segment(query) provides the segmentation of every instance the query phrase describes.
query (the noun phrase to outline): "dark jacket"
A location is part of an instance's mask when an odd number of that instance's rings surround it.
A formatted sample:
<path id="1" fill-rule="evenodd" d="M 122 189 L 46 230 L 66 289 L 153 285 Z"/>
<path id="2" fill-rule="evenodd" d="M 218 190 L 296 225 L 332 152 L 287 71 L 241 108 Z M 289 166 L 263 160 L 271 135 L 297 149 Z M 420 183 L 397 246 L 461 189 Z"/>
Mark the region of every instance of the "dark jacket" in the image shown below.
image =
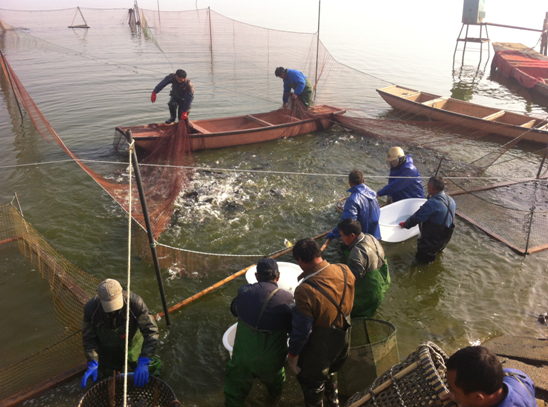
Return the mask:
<path id="1" fill-rule="evenodd" d="M 84 307 L 83 331 L 82 332 L 84 350 L 88 361 L 98 360 L 98 354 L 99 344 L 97 335 L 95 329 L 103 327 L 109 329 L 115 329 L 126 324 L 127 302 L 127 295 L 124 291 L 124 306 L 117 312 L 108 314 L 114 314 L 116 318 L 111 318 L 103 309 L 101 302 L 97 295 L 88 301 Z M 129 341 L 130 343 L 139 328 L 143 336 L 144 340 L 141 351 L 140 357 L 153 358 L 159 337 L 158 328 L 154 319 L 141 297 L 131 291 L 130 296 L 130 312 L 129 335 Z"/>
<path id="2" fill-rule="evenodd" d="M 397 168 L 391 168 L 389 180 L 387 185 L 377 192 L 377 196 L 391 196 L 394 202 L 404 199 L 413 198 L 424 198 L 424 193 L 421 176 L 413 163 L 412 155 L 407 155 L 405 162 Z M 414 178 L 392 178 L 394 177 L 416 177 Z"/>
<path id="3" fill-rule="evenodd" d="M 335 327 L 340 328 L 344 327 L 344 321 L 337 309 L 327 298 L 311 286 L 301 282 L 295 290 L 295 307 L 293 311 L 293 328 L 290 335 L 289 352 L 291 356 L 297 356 L 305 346 L 311 333 L 315 327 L 322 328 L 330 328 L 332 323 Z M 338 264 L 330 264 L 324 260 L 319 264 L 305 271 L 300 275 L 298 279 L 309 279 L 322 286 L 335 301 L 340 302 L 344 291 L 344 279 L 342 269 L 345 269 L 347 281 L 345 297 L 342 306 L 343 313 L 347 316 L 351 313 L 354 300 L 354 293 L 355 277 L 346 265 Z"/>
<path id="4" fill-rule="evenodd" d="M 360 184 L 352 187 L 348 190 L 351 194 L 345 203 L 341 220 L 351 218 L 360 222 L 362 228 L 362 232 L 372 235 L 379 240 L 381 239 L 379 223 L 380 213 L 380 209 L 375 192 L 364 184 Z M 340 238 L 341 236 L 336 226 L 331 232 L 334 238 Z"/>
<path id="5" fill-rule="evenodd" d="M 192 102 L 194 98 L 194 87 L 191 81 L 187 78 L 180 84 L 176 79 L 176 74 L 170 74 L 163 79 L 153 90 L 154 93 L 158 93 L 169 84 L 173 85 L 172 86 L 170 96 L 178 101 L 184 101 L 182 109 L 182 112 L 188 112 L 191 106 Z"/>
<path id="6" fill-rule="evenodd" d="M 247 325 L 253 328 L 257 326 L 259 315 L 263 305 L 268 297 L 278 286 L 276 282 L 271 281 L 245 285 L 239 288 L 238 294 L 231 303 L 231 311 L 233 315 L 237 317 Z M 280 289 L 270 300 L 262 316 L 258 326 L 258 330 L 272 331 L 284 328 L 289 332 L 291 329 L 291 310 L 294 303 L 293 296 L 290 292 Z"/>
<path id="7" fill-rule="evenodd" d="M 428 221 L 441 226 L 446 218 L 445 226 L 449 227 L 452 225 L 455 214 L 456 205 L 453 199 L 447 195 L 443 191 L 429 197 L 427 201 L 411 216 L 405 221 L 404 226 L 407 230 L 421 223 Z M 449 203 L 450 213 L 447 217 L 447 208 L 446 203 Z"/>

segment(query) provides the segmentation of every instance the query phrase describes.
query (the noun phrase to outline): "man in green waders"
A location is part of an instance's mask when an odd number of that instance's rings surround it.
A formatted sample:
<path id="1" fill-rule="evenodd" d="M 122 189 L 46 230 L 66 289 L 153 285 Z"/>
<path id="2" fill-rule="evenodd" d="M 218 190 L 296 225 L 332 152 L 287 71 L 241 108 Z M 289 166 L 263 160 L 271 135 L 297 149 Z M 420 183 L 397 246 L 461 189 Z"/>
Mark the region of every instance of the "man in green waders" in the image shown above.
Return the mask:
<path id="1" fill-rule="evenodd" d="M 254 378 L 260 379 L 268 389 L 268 403 L 275 404 L 282 394 L 282 387 L 285 380 L 284 364 L 287 356 L 287 349 L 288 334 L 291 329 L 291 308 L 293 304 L 293 295 L 289 292 L 278 288 L 277 283 L 279 276 L 278 265 L 274 259 L 268 258 L 258 262 L 256 276 L 258 283 L 245 285 L 238 290 L 238 294 L 231 304 L 231 311 L 233 315 L 238 317 L 238 322 L 232 356 L 227 365 L 225 379 L 225 406 L 231 407 L 242 406 L 252 387 Z"/>
<path id="2" fill-rule="evenodd" d="M 114 370 L 124 372 L 125 356 L 126 318 L 128 302 L 130 309 L 128 352 L 128 364 L 130 369 L 135 371 L 134 376 L 134 383 L 139 387 L 145 386 L 149 379 L 149 373 L 156 376 L 160 373 L 162 362 L 154 356 L 159 337 L 157 324 L 141 297 L 131 292 L 130 293 L 124 292 L 119 282 L 112 279 L 107 279 L 98 286 L 97 295 L 87 302 L 84 308 L 83 334 L 83 345 L 87 360 L 88 368 L 82 380 L 81 387 L 85 387 L 88 379 L 91 375 L 94 382 L 103 377 L 112 375 Z"/>
<path id="3" fill-rule="evenodd" d="M 371 235 L 362 233 L 360 222 L 347 218 L 340 222 L 337 226 L 344 244 L 349 247 L 344 252 L 348 266 L 356 278 L 354 304 L 351 314 L 352 318 L 368 317 L 371 318 L 382 301 L 386 292 L 391 284 L 388 266 L 384 251 L 379 241 Z"/>

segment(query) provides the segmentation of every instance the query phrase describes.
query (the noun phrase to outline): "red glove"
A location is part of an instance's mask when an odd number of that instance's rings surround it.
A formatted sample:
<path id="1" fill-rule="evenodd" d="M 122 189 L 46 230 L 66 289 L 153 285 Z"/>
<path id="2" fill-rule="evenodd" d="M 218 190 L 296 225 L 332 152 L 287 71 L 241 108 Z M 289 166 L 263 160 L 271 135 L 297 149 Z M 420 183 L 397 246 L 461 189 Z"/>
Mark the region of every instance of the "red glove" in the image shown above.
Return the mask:
<path id="1" fill-rule="evenodd" d="M 180 121 L 181 120 L 187 120 L 188 118 L 188 112 L 182 112 L 181 117 Z"/>
<path id="2" fill-rule="evenodd" d="M 151 97 L 151 101 L 153 104 L 156 100 L 156 93 L 154 92 L 152 92 Z"/>
<path id="3" fill-rule="evenodd" d="M 405 222 L 400 222 L 399 225 L 401 228 L 405 228 L 404 225 Z"/>
<path id="4" fill-rule="evenodd" d="M 291 96 L 292 99 L 297 99 L 298 96 L 296 94 L 292 93 Z"/>

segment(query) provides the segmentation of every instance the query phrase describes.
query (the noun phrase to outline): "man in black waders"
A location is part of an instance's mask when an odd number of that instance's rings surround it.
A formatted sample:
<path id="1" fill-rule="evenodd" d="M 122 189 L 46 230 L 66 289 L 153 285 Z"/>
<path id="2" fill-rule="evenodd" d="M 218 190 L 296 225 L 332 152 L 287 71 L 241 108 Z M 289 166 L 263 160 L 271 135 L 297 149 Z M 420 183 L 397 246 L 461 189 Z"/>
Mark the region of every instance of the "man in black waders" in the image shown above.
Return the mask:
<path id="1" fill-rule="evenodd" d="M 348 248 L 344 253 L 348 266 L 356 279 L 354 304 L 351 315 L 352 318 L 361 318 L 365 317 L 372 318 L 376 310 L 381 303 L 390 285 L 390 278 L 387 260 L 381 243 L 373 236 L 361 232 L 361 225 L 359 221 L 348 218 L 341 221 L 337 226 L 343 242 Z"/>
<path id="2" fill-rule="evenodd" d="M 177 107 L 179 121 L 184 120 L 188 122 L 188 113 L 191 107 L 192 102 L 194 98 L 194 88 L 192 82 L 187 78 L 187 74 L 184 70 L 180 69 L 174 73 L 168 75 L 155 87 L 151 95 L 151 101 L 153 104 L 156 100 L 156 95 L 165 87 L 170 83 L 172 86 L 170 94 L 170 99 L 168 103 L 170 114 L 170 118 L 164 123 L 169 124 L 174 123 L 176 119 Z"/>
<path id="3" fill-rule="evenodd" d="M 145 386 L 149 379 L 149 373 L 155 376 L 159 375 L 163 363 L 154 356 L 159 337 L 157 324 L 141 297 L 133 293 L 124 292 L 119 282 L 112 279 L 106 279 L 98 287 L 96 296 L 86 303 L 84 307 L 84 314 L 82 335 L 85 354 L 88 361 L 88 368 L 80 384 L 84 388 L 90 375 L 94 381 L 113 374 L 113 370 L 124 372 L 125 358 L 126 319 L 128 302 L 130 313 L 128 347 L 128 361 L 129 369 L 134 370 L 134 383 L 139 387 Z"/>
<path id="4" fill-rule="evenodd" d="M 232 356 L 227 365 L 225 377 L 225 406 L 230 407 L 242 406 L 252 387 L 254 378 L 258 378 L 268 388 L 268 403 L 275 404 L 281 396 L 283 384 L 285 380 L 284 364 L 287 357 L 287 344 L 288 334 L 291 329 L 291 308 L 293 304 L 293 295 L 289 292 L 278 288 L 277 283 L 280 275 L 277 263 L 274 259 L 267 258 L 258 262 L 256 276 L 258 283 L 245 285 L 238 290 L 238 294 L 231 304 L 231 311 L 233 315 L 238 317 L 238 322 Z"/>
<path id="5" fill-rule="evenodd" d="M 346 265 L 328 263 L 322 259 L 320 246 L 313 239 L 303 239 L 294 244 L 293 255 L 303 272 L 299 277 L 300 283 L 295 290 L 295 307 L 293 311 L 293 327 L 290 335 L 288 364 L 295 373 L 304 395 L 305 407 L 339 406 L 336 378 L 335 374 L 343 365 L 348 355 L 350 346 L 350 315 L 354 299 L 355 277 Z M 324 405 L 324 394 L 327 401 Z"/>
<path id="6" fill-rule="evenodd" d="M 418 264 L 430 263 L 435 260 L 437 253 L 442 252 L 451 239 L 455 227 L 453 222 L 455 214 L 456 205 L 453 199 L 444 193 L 445 183 L 442 177 L 438 176 L 434 176 L 429 179 L 427 187 L 428 193 L 428 200 L 410 217 L 399 225 L 403 228 L 409 229 L 418 224 L 421 232 L 417 242 L 417 252 L 415 257 Z"/>

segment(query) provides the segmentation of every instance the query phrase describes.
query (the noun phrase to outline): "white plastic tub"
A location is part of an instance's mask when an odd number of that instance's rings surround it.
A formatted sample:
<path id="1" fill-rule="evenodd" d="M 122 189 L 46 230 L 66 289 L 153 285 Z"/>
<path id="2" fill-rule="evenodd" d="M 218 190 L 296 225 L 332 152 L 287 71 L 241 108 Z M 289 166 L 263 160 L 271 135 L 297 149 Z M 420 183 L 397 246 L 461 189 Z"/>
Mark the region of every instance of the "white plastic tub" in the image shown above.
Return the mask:
<path id="1" fill-rule="evenodd" d="M 235 323 L 225 331 L 222 340 L 224 346 L 229 352 L 230 358 L 232 358 L 232 355 L 235 338 L 236 333 L 237 323 Z"/>
<path id="2" fill-rule="evenodd" d="M 297 265 L 292 263 L 286 262 L 278 262 L 278 266 L 280 273 L 280 278 L 278 282 L 278 287 L 285 290 L 289 291 L 293 294 L 296 287 L 299 283 L 297 277 L 302 273 L 302 269 Z M 256 270 L 256 266 L 254 266 L 246 272 L 246 278 L 247 282 L 251 284 L 258 282 L 255 276 Z"/>
<path id="3" fill-rule="evenodd" d="M 404 241 L 416 236 L 420 233 L 418 225 L 410 229 L 400 228 L 399 223 L 404 222 L 422 206 L 427 200 L 423 198 L 409 198 L 385 206 L 380 209 L 380 217 L 379 222 L 381 237 L 381 241 L 394 243 Z"/>

